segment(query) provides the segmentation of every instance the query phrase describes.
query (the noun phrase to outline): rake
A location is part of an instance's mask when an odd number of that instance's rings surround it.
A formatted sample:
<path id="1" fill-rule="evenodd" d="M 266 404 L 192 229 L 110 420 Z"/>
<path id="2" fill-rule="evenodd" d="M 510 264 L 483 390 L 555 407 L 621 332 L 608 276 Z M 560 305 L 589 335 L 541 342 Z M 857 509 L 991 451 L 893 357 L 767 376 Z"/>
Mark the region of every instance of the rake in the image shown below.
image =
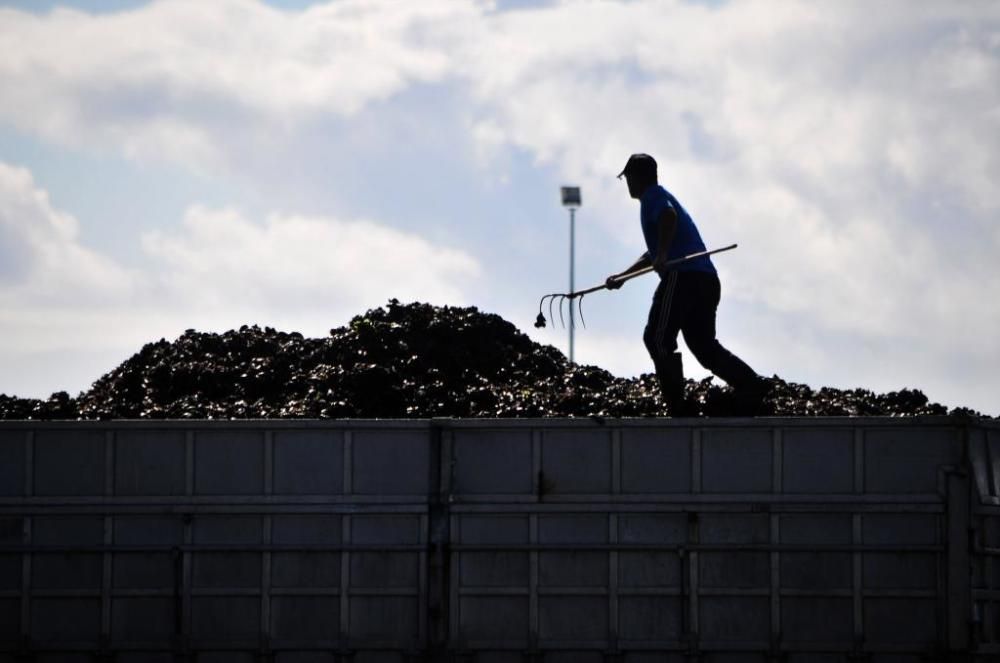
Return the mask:
<path id="1" fill-rule="evenodd" d="M 589 288 L 569 293 L 555 293 L 544 295 L 541 299 L 539 305 L 539 312 L 534 325 L 537 329 L 546 327 L 547 321 L 543 313 L 547 299 L 548 301 L 549 318 L 554 318 L 553 309 L 557 300 L 560 322 L 565 328 L 565 320 L 562 307 L 567 304 L 570 308 L 576 304 L 579 319 L 586 328 L 582 310 L 583 298 L 589 294 L 607 288 L 606 283 Z M 693 253 L 667 262 L 663 265 L 668 268 L 673 267 L 697 258 L 736 249 L 737 243 L 720 248 Z M 649 266 L 622 275 L 614 281 L 623 283 L 631 279 L 653 271 L 653 267 Z"/>

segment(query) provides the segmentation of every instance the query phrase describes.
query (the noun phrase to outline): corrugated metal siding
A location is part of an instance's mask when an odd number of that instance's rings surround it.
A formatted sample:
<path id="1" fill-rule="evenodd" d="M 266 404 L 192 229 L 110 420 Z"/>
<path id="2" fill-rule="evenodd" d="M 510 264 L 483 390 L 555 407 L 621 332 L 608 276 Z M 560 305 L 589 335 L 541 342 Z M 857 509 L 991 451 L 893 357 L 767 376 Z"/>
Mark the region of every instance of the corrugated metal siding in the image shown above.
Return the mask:
<path id="1" fill-rule="evenodd" d="M 104 653 L 120 661 L 172 660 L 177 655 L 212 661 L 456 660 L 689 661 L 845 661 L 917 661 L 955 651 L 996 651 L 1000 594 L 1000 434 L 993 424 L 933 419 L 608 420 L 522 420 L 4 423 L 0 425 L 0 652 L 64 655 Z"/>

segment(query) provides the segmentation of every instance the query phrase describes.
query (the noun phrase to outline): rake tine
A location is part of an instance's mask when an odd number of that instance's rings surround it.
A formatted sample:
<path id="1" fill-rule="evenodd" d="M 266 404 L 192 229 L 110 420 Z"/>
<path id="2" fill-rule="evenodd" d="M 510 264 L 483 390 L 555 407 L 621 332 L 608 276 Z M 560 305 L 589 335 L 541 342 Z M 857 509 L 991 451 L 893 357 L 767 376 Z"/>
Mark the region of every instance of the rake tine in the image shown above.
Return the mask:
<path id="1" fill-rule="evenodd" d="M 544 328 L 546 325 L 546 321 L 542 309 L 544 302 L 544 296 L 540 299 L 539 306 L 539 311 L 534 323 L 534 328 Z"/>
<path id="2" fill-rule="evenodd" d="M 586 324 L 584 319 L 582 305 L 584 296 L 579 297 L 578 306 L 579 317 L 582 325 L 585 330 L 586 328 Z"/>
<path id="3" fill-rule="evenodd" d="M 566 299 L 566 296 L 560 296 L 559 304 L 558 307 L 560 315 L 560 322 L 562 327 L 565 328 L 565 323 L 563 311 L 563 305 Z"/>
<path id="4" fill-rule="evenodd" d="M 554 322 L 553 305 L 557 296 L 558 295 L 552 295 L 549 299 L 549 311 L 550 313 L 549 318 Z"/>

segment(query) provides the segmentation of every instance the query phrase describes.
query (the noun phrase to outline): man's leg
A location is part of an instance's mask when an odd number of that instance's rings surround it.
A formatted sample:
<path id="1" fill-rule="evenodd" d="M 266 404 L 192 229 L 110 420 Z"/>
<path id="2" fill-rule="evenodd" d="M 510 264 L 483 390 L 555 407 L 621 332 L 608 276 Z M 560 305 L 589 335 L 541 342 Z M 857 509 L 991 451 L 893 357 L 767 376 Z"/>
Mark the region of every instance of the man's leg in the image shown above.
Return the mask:
<path id="1" fill-rule="evenodd" d="M 684 287 L 692 292 L 692 302 L 683 324 L 682 330 L 685 342 L 696 358 L 703 366 L 732 386 L 738 395 L 755 393 L 761 390 L 760 378 L 754 370 L 720 344 L 716 337 L 716 313 L 721 294 L 721 290 L 718 278 L 714 274 L 698 272 L 687 272 L 684 277 L 687 282 Z"/>
<path id="2" fill-rule="evenodd" d="M 681 356 L 677 349 L 676 337 L 680 328 L 682 299 L 677 296 L 678 272 L 670 272 L 666 279 L 661 280 L 655 291 L 643 337 L 645 345 L 654 363 L 662 397 L 672 415 L 682 414 L 685 399 L 684 392 L 685 383 Z"/>

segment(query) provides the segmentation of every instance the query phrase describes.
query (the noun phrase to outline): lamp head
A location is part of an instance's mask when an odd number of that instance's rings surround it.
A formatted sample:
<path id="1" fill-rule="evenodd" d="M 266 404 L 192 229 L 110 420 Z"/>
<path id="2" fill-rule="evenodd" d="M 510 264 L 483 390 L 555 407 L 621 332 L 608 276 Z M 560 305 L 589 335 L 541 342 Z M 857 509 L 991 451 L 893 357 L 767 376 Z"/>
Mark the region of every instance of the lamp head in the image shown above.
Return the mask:
<path id="1" fill-rule="evenodd" d="M 581 195 L 579 187 L 561 187 L 561 194 L 562 204 L 567 207 L 578 207 L 582 205 Z"/>

